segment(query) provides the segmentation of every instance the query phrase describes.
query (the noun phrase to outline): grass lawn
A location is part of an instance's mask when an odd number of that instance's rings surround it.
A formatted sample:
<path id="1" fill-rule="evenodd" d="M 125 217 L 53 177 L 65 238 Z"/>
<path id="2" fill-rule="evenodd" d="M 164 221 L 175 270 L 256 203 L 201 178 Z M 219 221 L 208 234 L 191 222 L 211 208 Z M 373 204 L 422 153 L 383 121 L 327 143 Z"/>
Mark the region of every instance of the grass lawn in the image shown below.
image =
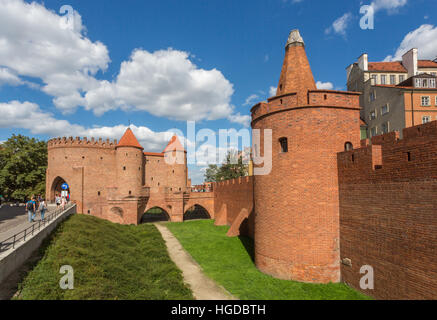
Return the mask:
<path id="1" fill-rule="evenodd" d="M 184 285 L 181 272 L 171 260 L 167 252 L 166 245 L 159 232 L 153 225 L 128 226 L 115 224 L 90 216 L 77 214 L 72 216 L 58 228 L 52 237 L 43 247 L 44 252 L 43 257 L 21 283 L 21 292 L 17 299 L 141 299 L 145 300 L 184 299 L 194 299 L 190 290 Z M 61 290 L 58 283 L 63 275 L 59 272 L 62 265 L 71 265 L 74 270 L 74 290 Z"/>
<path id="2" fill-rule="evenodd" d="M 310 284 L 276 279 L 260 272 L 255 266 L 251 257 L 253 253 L 253 241 L 245 237 L 230 238 L 225 235 L 230 227 L 224 226 L 218 227 L 213 225 L 214 221 L 205 220 L 180 223 L 170 223 L 166 225 L 172 233 L 176 236 L 183 246 L 201 266 L 206 274 L 238 298 L 246 300 L 292 300 L 311 299 L 315 300 L 326 299 L 341 299 L 345 300 L 358 299 L 367 299 L 369 298 L 343 284 Z"/>

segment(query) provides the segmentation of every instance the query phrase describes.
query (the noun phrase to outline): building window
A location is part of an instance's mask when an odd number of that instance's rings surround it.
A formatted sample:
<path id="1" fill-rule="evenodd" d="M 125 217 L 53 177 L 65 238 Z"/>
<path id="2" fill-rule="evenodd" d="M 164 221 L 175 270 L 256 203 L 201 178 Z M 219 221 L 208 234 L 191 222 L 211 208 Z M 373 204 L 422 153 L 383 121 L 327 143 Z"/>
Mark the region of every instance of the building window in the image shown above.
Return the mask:
<path id="1" fill-rule="evenodd" d="M 423 116 L 422 121 L 423 124 L 425 124 L 431 121 L 431 117 L 429 116 Z"/>
<path id="2" fill-rule="evenodd" d="M 353 144 L 350 142 L 346 142 L 345 145 L 345 151 L 349 151 L 353 150 Z"/>
<path id="3" fill-rule="evenodd" d="M 391 85 L 395 85 L 396 83 L 396 75 L 390 75 L 390 83 Z"/>
<path id="4" fill-rule="evenodd" d="M 126 169 L 125 165 L 123 168 L 124 172 Z"/>
<path id="5" fill-rule="evenodd" d="M 377 110 L 374 110 L 370 112 L 370 117 L 369 115 L 370 119 L 371 120 L 377 119 L 375 118 L 377 117 L 376 114 L 377 114 L 376 111 Z"/>
<path id="6" fill-rule="evenodd" d="M 377 134 L 377 127 L 373 127 L 372 129 L 371 127 L 371 137 L 378 135 Z"/>
<path id="7" fill-rule="evenodd" d="M 385 85 L 386 83 L 386 75 L 381 75 L 381 85 Z"/>
<path id="8" fill-rule="evenodd" d="M 428 96 L 422 96 L 421 99 L 421 106 L 430 106 L 430 97 Z"/>
<path id="9" fill-rule="evenodd" d="M 429 79 L 429 88 L 436 88 L 436 79 Z"/>
<path id="10" fill-rule="evenodd" d="M 422 83 L 421 80 L 422 79 L 416 78 L 415 81 L 415 87 L 416 87 L 420 88 Z"/>
<path id="11" fill-rule="evenodd" d="M 370 93 L 370 100 L 371 102 L 376 100 L 376 93 L 377 92 L 373 91 L 371 92 Z"/>
<path id="12" fill-rule="evenodd" d="M 428 80 L 426 79 L 422 79 L 422 87 L 424 88 L 428 88 Z"/>
<path id="13" fill-rule="evenodd" d="M 389 122 L 385 122 L 381 124 L 381 130 L 382 134 L 385 134 L 389 132 Z"/>
<path id="14" fill-rule="evenodd" d="M 384 105 L 381 109 L 381 115 L 384 115 L 389 113 L 389 105 L 388 104 Z"/>
<path id="15" fill-rule="evenodd" d="M 98 190 L 98 196 L 102 195 L 101 194 L 100 190 L 99 192 Z"/>
<path id="16" fill-rule="evenodd" d="M 401 83 L 405 80 L 405 76 L 403 75 L 399 75 L 399 83 Z"/>
<path id="17" fill-rule="evenodd" d="M 377 75 L 372 75 L 371 78 L 372 79 L 371 83 L 372 85 L 376 85 L 377 83 Z"/>
<path id="18" fill-rule="evenodd" d="M 281 153 L 287 153 L 288 151 L 288 139 L 284 137 L 279 139 L 281 149 Z"/>

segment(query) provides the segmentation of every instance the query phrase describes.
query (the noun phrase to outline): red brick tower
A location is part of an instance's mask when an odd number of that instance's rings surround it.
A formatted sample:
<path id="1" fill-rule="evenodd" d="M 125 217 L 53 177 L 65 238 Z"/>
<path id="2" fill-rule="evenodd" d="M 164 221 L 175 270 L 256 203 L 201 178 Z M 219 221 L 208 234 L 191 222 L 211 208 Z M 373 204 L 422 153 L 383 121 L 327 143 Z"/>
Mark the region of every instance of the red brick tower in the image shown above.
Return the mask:
<path id="1" fill-rule="evenodd" d="M 118 190 L 118 197 L 121 199 L 129 197 L 139 197 L 144 184 L 144 164 L 143 147 L 141 146 L 130 128 L 128 128 L 116 147 L 116 175 Z"/>
<path id="2" fill-rule="evenodd" d="M 181 143 L 176 135 L 174 135 L 166 147 L 163 152 L 165 161 L 168 166 L 168 175 L 167 184 L 170 192 L 185 192 L 187 188 L 188 183 L 187 160 L 187 153 L 185 149 Z"/>
<path id="3" fill-rule="evenodd" d="M 284 63 L 276 96 L 256 105 L 252 109 L 252 129 L 261 129 L 261 141 L 259 147 L 254 140 L 254 150 L 259 150 L 264 153 L 264 129 L 272 129 L 272 169 L 269 175 L 255 175 L 254 179 L 255 227 L 255 263 L 261 271 L 279 278 L 318 283 L 336 282 L 340 281 L 339 264 L 339 215 L 337 153 L 343 151 L 347 142 L 358 145 L 360 141 L 359 102 L 359 93 L 322 90 L 317 90 L 305 51 L 305 46 L 302 38 L 297 30 L 293 30 L 287 42 Z"/>

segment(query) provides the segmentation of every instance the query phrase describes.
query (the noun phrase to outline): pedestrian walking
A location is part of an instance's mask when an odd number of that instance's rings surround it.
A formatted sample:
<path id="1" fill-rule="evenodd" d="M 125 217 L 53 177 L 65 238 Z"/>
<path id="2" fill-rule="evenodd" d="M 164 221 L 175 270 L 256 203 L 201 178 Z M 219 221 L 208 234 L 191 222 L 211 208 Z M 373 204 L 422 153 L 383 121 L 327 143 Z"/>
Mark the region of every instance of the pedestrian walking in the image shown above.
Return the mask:
<path id="1" fill-rule="evenodd" d="M 55 200 L 56 203 L 58 209 L 61 204 L 61 198 L 58 193 L 57 195 L 56 193 Z"/>
<path id="2" fill-rule="evenodd" d="M 67 202 L 65 197 L 62 197 L 61 202 L 62 211 L 63 210 L 65 210 L 65 206 Z"/>
<path id="3" fill-rule="evenodd" d="M 38 211 L 39 209 L 41 216 L 41 221 L 45 221 L 45 211 L 47 210 L 47 206 L 45 202 L 45 199 L 43 198 L 41 198 L 41 202 L 40 200 Z"/>
<path id="4" fill-rule="evenodd" d="M 26 210 L 28 214 L 28 220 L 29 222 L 33 222 L 35 217 L 36 211 L 36 204 L 34 196 L 32 196 L 31 200 L 29 200 L 26 204 Z"/>

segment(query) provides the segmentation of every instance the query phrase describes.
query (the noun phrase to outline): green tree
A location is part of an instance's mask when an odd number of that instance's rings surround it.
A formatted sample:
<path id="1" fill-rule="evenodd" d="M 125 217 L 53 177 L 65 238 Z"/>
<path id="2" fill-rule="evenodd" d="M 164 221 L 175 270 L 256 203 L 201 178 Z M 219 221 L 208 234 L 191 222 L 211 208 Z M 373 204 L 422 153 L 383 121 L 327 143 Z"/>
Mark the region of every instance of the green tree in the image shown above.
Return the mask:
<path id="1" fill-rule="evenodd" d="M 228 180 L 248 175 L 248 165 L 243 163 L 243 159 L 240 153 L 236 151 L 229 151 L 223 164 L 219 167 L 216 165 L 209 165 L 206 171 L 205 176 L 205 182 L 214 182 Z"/>
<path id="2" fill-rule="evenodd" d="M 13 200 L 24 201 L 33 194 L 45 194 L 45 180 L 47 164 L 47 146 L 46 142 L 20 135 L 14 135 L 3 143 L 0 149 L 0 193 L 8 200 Z"/>

